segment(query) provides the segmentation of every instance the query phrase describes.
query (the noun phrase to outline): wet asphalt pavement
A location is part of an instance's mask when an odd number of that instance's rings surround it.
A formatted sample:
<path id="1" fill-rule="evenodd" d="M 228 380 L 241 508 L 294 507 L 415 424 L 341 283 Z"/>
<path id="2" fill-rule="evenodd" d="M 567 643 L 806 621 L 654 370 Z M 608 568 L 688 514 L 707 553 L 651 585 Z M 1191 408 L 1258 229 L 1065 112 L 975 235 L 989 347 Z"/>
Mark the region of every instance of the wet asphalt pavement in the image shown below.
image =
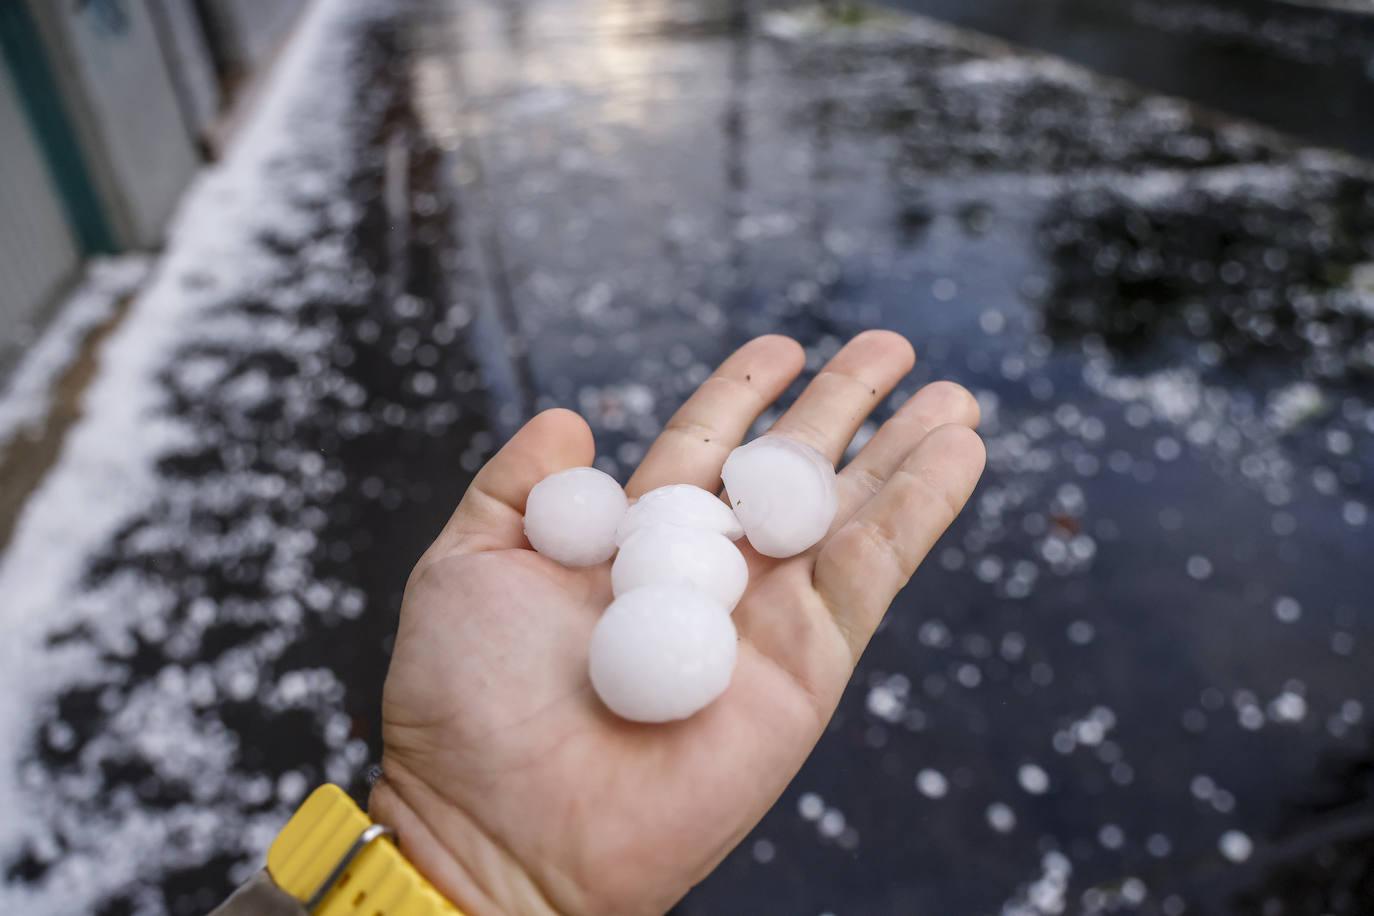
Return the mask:
<path id="1" fill-rule="evenodd" d="M 624 480 L 671 411 L 728 351 L 759 332 L 791 333 L 806 345 L 810 372 L 855 332 L 877 325 L 909 336 L 918 367 L 882 414 L 928 379 L 955 378 L 979 395 L 990 464 L 974 500 L 891 610 L 817 750 L 760 827 L 674 911 L 679 914 L 1139 913 L 1358 914 L 1374 907 L 1373 594 L 1363 576 L 1374 531 L 1374 167 L 973 34 L 894 14 L 761 3 L 536 1 L 406 4 L 357 19 L 351 30 L 349 210 L 301 190 L 305 229 L 258 240 L 287 266 L 255 296 L 229 296 L 219 307 L 244 319 L 284 323 L 303 344 L 283 353 L 279 335 L 186 346 L 162 378 L 168 409 L 206 434 L 162 456 L 157 471 L 174 495 L 133 517 L 89 565 L 88 586 L 168 596 L 137 630 L 102 648 L 114 674 L 59 697 L 30 757 L 64 822 L 101 822 L 116 795 L 153 818 L 191 804 L 279 817 L 300 785 L 335 778 L 363 792 L 366 764 L 377 759 L 377 706 L 395 610 L 408 568 L 492 447 L 534 408 L 568 405 L 593 423 L 601 466 Z M 232 738 L 228 776 L 211 790 L 161 761 L 123 711 L 149 688 L 195 691 L 197 678 L 212 680 L 193 731 Z M 204 910 L 255 855 L 251 842 L 222 839 L 149 864 L 138 885 L 110 892 L 102 914 Z M 230 536 L 257 519 L 298 537 L 310 583 L 294 600 L 272 544 Z M 35 850 L 6 865 L 10 882 L 43 882 L 56 855 Z M 352 283 L 313 288 L 310 252 L 325 246 Z M 99 625 L 78 623 L 53 641 L 103 644 Z M 281 482 L 225 495 L 233 474 Z M 244 408 L 245 378 L 267 392 Z"/>
<path id="2" fill-rule="evenodd" d="M 1149 89 L 1185 98 L 1284 130 L 1315 143 L 1374 157 L 1374 27 L 1374 15 L 1363 0 L 1346 4 L 1309 0 L 1131 0 L 1103 3 L 1086 0 L 976 0 L 892 0 L 886 5 L 931 16 L 1071 59 L 1100 73 L 1127 79 Z"/>

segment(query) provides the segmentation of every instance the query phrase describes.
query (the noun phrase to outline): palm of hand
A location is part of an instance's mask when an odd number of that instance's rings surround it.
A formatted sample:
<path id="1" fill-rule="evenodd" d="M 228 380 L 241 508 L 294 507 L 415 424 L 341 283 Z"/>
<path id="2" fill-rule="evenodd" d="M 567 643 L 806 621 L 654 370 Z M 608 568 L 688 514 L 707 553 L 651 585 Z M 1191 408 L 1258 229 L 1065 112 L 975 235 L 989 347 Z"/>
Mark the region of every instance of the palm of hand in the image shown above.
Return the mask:
<path id="1" fill-rule="evenodd" d="M 620 720 L 600 705 L 586 676 L 586 648 L 592 628 L 611 598 L 608 565 L 568 570 L 528 549 L 520 528 L 524 494 L 544 475 L 591 459 L 590 435 L 581 419 L 565 412 L 547 412 L 528 424 L 479 475 L 450 523 L 410 577 L 384 699 L 384 778 L 373 795 L 374 814 L 398 827 L 407 853 L 437 886 L 472 916 L 488 913 L 661 913 L 737 844 L 777 797 L 818 739 L 867 638 L 895 592 L 971 489 L 981 467 L 981 446 L 967 428 L 978 419 L 972 399 L 955 386 L 935 385 L 913 396 L 841 476 L 842 506 L 829 538 L 803 555 L 779 561 L 759 556 L 740 541 L 750 565 L 750 587 L 733 616 L 742 640 L 732 685 L 718 701 L 685 721 L 650 726 Z M 709 382 L 684 406 L 629 485 L 631 495 L 670 481 L 717 485 L 720 463 L 756 415 L 799 371 L 795 343 L 764 337 L 731 356 L 716 377 L 757 383 L 758 402 L 729 405 Z M 845 347 L 775 428 L 837 455 L 867 412 L 910 367 L 909 347 L 895 335 L 866 334 Z M 842 410 L 824 379 L 859 378 L 867 401 L 861 412 Z M 946 421 L 965 426 L 931 433 Z"/>

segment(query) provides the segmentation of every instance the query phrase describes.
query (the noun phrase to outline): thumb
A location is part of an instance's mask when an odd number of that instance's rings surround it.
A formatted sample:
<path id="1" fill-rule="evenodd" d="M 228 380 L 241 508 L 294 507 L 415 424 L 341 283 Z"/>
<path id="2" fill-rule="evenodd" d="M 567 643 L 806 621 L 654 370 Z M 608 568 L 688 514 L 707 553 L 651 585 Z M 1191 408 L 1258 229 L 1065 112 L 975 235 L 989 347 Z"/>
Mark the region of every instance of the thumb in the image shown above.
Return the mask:
<path id="1" fill-rule="evenodd" d="M 528 494 L 536 483 L 557 471 L 590 464 L 596 454 L 592 434 L 583 417 L 566 409 L 551 409 L 537 415 L 525 424 L 479 472 L 429 551 L 430 555 L 528 547 L 523 528 L 523 515 Z"/>

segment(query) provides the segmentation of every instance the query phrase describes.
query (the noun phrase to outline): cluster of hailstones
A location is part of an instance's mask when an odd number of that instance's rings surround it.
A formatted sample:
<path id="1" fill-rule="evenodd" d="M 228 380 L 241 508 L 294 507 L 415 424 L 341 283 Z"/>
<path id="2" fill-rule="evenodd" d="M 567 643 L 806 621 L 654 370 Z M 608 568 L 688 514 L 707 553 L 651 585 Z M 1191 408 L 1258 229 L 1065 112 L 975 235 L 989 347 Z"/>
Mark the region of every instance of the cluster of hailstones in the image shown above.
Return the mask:
<path id="1" fill-rule="evenodd" d="M 733 542 L 744 535 L 759 554 L 782 559 L 803 552 L 824 538 L 838 508 L 835 467 L 814 447 L 769 434 L 733 450 L 721 470 L 729 504 L 704 489 L 683 483 L 648 491 L 631 507 L 621 486 L 609 475 L 588 466 L 560 471 L 538 482 L 529 493 L 524 520 L 526 536 L 537 551 L 569 568 L 599 565 L 616 555 L 610 573 L 614 598 L 594 628 L 588 651 L 591 684 L 606 706 L 623 718 L 643 722 L 662 722 L 686 718 L 714 701 L 729 685 L 736 661 L 737 637 L 731 614 L 747 588 L 749 572 L 744 556 Z"/>

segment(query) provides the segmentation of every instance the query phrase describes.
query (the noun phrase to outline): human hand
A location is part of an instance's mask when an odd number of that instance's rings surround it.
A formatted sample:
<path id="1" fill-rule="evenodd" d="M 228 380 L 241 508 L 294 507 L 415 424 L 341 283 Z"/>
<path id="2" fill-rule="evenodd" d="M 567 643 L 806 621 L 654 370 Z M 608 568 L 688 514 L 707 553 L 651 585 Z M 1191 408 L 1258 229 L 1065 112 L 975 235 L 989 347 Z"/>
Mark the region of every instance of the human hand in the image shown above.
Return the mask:
<path id="1" fill-rule="evenodd" d="M 976 400 L 951 383 L 933 383 L 912 396 L 839 474 L 839 511 L 826 539 L 800 556 L 764 558 L 739 540 L 750 567 L 750 586 L 733 615 L 741 640 L 732 683 L 718 700 L 686 721 L 647 725 L 618 719 L 594 695 L 586 671 L 591 629 L 612 598 L 608 564 L 570 570 L 532 551 L 523 533 L 522 511 L 531 486 L 558 469 L 591 464 L 595 451 L 589 427 L 576 413 L 552 409 L 533 418 L 477 475 L 449 522 L 410 574 L 383 700 L 383 773 L 370 798 L 373 817 L 396 828 L 407 857 L 469 916 L 633 916 L 663 913 L 737 844 L 779 796 L 821 735 L 864 647 L 891 601 L 970 495 L 984 464 Z M 804 352 L 788 337 L 758 337 L 737 351 L 682 405 L 625 488 L 632 498 L 661 485 L 687 482 L 718 492 L 722 463 L 761 412 L 800 374 Z M 857 336 L 830 361 L 770 431 L 811 444 L 837 462 L 861 423 L 913 366 L 913 349 L 897 334 L 872 331 Z"/>

